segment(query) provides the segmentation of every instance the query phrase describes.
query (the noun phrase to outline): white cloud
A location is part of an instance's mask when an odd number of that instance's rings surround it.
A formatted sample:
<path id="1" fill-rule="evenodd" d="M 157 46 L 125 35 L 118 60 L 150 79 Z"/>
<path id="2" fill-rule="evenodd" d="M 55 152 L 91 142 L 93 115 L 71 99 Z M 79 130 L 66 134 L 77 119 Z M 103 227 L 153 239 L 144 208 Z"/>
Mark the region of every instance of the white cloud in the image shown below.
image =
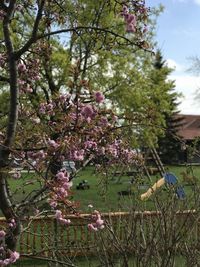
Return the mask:
<path id="1" fill-rule="evenodd" d="M 174 60 L 172 59 L 167 59 L 166 62 L 168 67 L 169 67 L 173 69 L 178 72 L 184 71 L 185 70 L 184 66 L 178 63 Z"/>
<path id="2" fill-rule="evenodd" d="M 189 1 L 187 0 L 171 0 L 175 3 L 177 2 L 184 3 L 185 3 Z"/>
<path id="3" fill-rule="evenodd" d="M 175 83 L 177 92 L 181 93 L 184 95 L 180 99 L 181 104 L 180 102 L 179 108 L 182 114 L 200 114 L 200 98 L 197 97 L 197 90 L 200 89 L 200 77 L 188 75 L 172 75 L 171 74 L 170 79 L 175 80 Z"/>
<path id="4" fill-rule="evenodd" d="M 188 0 L 173 0 L 173 2 L 186 2 Z"/>
<path id="5" fill-rule="evenodd" d="M 172 0 L 175 4 L 177 2 L 182 3 L 189 3 L 192 1 L 190 0 Z M 194 3 L 198 5 L 200 5 L 200 0 L 193 0 Z"/>

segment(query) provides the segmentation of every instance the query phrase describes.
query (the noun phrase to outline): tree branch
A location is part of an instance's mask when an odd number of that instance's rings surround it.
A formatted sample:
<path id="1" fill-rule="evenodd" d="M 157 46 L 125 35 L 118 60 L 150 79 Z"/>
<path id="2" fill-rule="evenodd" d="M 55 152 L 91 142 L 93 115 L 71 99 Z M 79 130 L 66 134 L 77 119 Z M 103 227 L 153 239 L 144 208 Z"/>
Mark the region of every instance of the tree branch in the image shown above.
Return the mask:
<path id="1" fill-rule="evenodd" d="M 23 53 L 25 53 L 30 47 L 33 43 L 37 41 L 38 37 L 37 39 L 37 33 L 39 28 L 39 24 L 42 17 L 42 14 L 45 3 L 45 0 L 42 0 L 41 3 L 41 5 L 39 6 L 37 14 L 33 28 L 32 33 L 30 38 L 27 42 L 21 49 L 16 52 L 15 53 L 15 59 L 19 59 Z"/>
<path id="2" fill-rule="evenodd" d="M 128 38 L 113 31 L 108 29 L 109 28 L 102 28 L 90 26 L 78 26 L 76 27 L 67 29 L 63 29 L 51 32 L 41 35 L 40 34 L 37 38 L 37 40 L 42 39 L 46 37 L 60 34 L 70 32 L 75 32 L 75 33 L 79 30 L 90 30 L 98 32 L 102 32 L 110 34 L 116 37 L 124 40 L 131 45 L 134 45 L 138 47 L 139 48 L 141 48 L 146 51 L 153 52 L 143 47 L 142 46 L 140 43 L 136 43 L 132 41 Z"/>
<path id="3" fill-rule="evenodd" d="M 29 49 L 32 44 L 39 40 L 47 37 L 56 35 L 64 33 L 73 32 L 77 33 L 78 30 L 83 30 L 87 31 L 90 30 L 98 32 L 101 32 L 113 35 L 114 37 L 122 39 L 126 41 L 129 45 L 133 45 L 145 51 L 153 53 L 152 52 L 152 51 L 142 46 L 142 43 L 136 42 L 131 41 L 130 39 L 113 31 L 112 31 L 107 28 L 103 28 L 87 26 L 79 26 L 73 28 L 63 29 L 55 31 L 50 32 L 40 35 L 37 36 L 37 31 L 34 31 L 34 38 L 32 34 L 32 36 L 26 44 L 19 50 L 15 52 L 15 58 L 18 59 L 19 59 L 21 55 Z"/>

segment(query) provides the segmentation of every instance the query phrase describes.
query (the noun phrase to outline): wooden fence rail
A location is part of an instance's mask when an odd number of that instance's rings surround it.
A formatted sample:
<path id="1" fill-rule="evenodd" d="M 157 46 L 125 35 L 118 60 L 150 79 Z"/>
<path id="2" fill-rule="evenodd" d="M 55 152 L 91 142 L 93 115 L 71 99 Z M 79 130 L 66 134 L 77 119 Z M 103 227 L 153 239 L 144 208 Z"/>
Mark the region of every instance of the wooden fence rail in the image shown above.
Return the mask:
<path id="1" fill-rule="evenodd" d="M 90 254 L 94 252 L 99 241 L 99 233 L 89 231 L 87 225 L 90 220 L 90 214 L 83 214 L 79 216 L 73 215 L 66 216 L 66 218 L 71 220 L 71 224 L 68 226 L 60 225 L 53 216 L 46 216 L 31 218 L 24 220 L 22 224 L 24 229 L 19 239 L 19 245 L 18 250 L 22 256 L 29 256 L 52 257 L 54 254 L 59 252 L 60 254 L 70 256 Z M 106 213 L 101 214 L 103 218 L 112 229 L 117 237 L 121 240 L 125 237 L 128 225 L 132 224 L 132 229 L 134 232 L 135 237 L 141 235 L 141 225 L 143 228 L 143 233 L 149 234 L 150 228 L 155 227 L 156 223 L 162 220 L 163 214 L 157 211 L 145 211 L 143 212 L 134 212 L 130 213 L 126 212 Z M 194 210 L 187 210 L 175 212 L 174 216 L 179 223 L 182 222 L 187 221 L 184 227 L 192 233 L 192 242 L 199 246 L 200 242 L 200 231 L 198 213 Z M 0 218 L 0 226 L 6 223 L 4 218 Z M 105 229 L 105 239 L 108 238 L 108 233 Z M 191 230 L 191 225 L 193 226 Z"/>

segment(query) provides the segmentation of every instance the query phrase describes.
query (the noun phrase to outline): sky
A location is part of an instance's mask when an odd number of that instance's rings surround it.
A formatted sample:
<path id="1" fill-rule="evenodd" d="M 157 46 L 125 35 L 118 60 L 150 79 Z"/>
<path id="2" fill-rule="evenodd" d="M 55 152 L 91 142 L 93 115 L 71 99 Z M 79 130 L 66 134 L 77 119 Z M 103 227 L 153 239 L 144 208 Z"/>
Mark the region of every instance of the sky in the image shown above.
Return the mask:
<path id="1" fill-rule="evenodd" d="M 146 6 L 157 6 L 161 4 L 165 7 L 164 12 L 159 15 L 157 22 L 156 39 L 158 46 L 161 50 L 164 57 L 170 67 L 174 68 L 174 70 L 170 76 L 171 79 L 175 81 L 176 87 L 176 91 L 183 94 L 181 95 L 179 109 L 182 114 L 196 114 L 200 115 L 200 98 L 197 97 L 197 90 L 200 89 L 200 70 L 199 75 L 188 71 L 192 64 L 190 58 L 198 56 L 200 59 L 200 0 L 146 0 Z"/>

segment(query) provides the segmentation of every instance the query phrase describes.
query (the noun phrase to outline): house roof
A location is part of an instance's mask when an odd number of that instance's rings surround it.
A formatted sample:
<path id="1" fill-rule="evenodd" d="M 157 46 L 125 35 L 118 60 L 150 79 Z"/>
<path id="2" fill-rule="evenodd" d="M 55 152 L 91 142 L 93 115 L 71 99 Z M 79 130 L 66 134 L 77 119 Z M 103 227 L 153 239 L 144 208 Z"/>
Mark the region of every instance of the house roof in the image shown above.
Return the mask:
<path id="1" fill-rule="evenodd" d="M 200 137 L 200 115 L 188 115 L 180 114 L 177 116 L 183 118 L 183 123 L 180 127 L 179 132 L 178 130 L 178 135 L 182 137 L 185 140 L 192 140 L 196 138 L 196 137 Z"/>

